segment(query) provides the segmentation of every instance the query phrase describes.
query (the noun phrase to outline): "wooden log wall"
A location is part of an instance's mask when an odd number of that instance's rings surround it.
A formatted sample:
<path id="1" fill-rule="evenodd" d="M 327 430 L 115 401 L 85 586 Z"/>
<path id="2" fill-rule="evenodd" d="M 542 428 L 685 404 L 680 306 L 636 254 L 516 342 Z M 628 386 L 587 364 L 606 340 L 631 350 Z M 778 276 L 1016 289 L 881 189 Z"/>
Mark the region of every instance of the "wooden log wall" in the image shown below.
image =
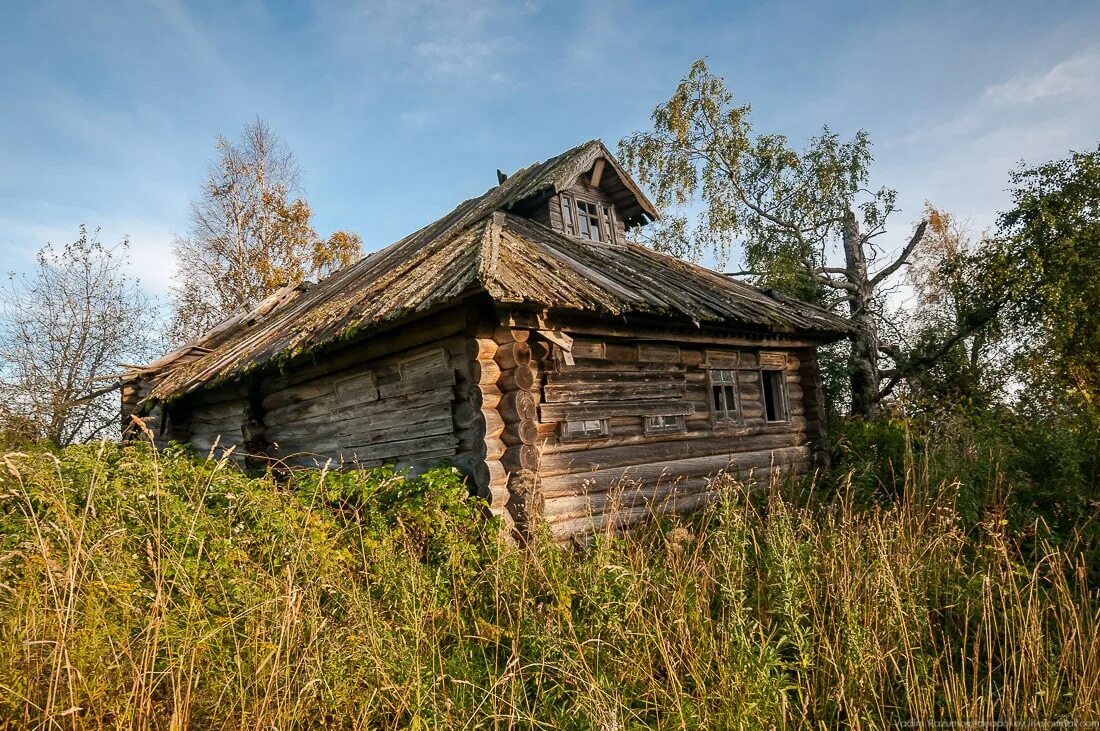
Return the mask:
<path id="1" fill-rule="evenodd" d="M 266 381 L 261 385 L 264 438 L 270 445 L 269 455 L 296 465 L 322 463 L 330 458 L 335 464 L 350 463 L 361 467 L 389 464 L 422 469 L 454 456 L 457 451 L 453 407 L 456 398 L 457 372 L 465 369 L 465 340 L 456 336 L 439 342 L 310 377 L 300 372 Z"/>
<path id="2" fill-rule="evenodd" d="M 542 513 L 555 536 L 565 537 L 613 522 L 638 520 L 652 510 L 687 510 L 705 503 L 715 488 L 710 477 L 723 470 L 756 480 L 782 470 L 806 470 L 820 434 L 819 396 L 804 394 L 803 381 L 817 377 L 811 349 L 709 347 L 705 345 L 576 337 L 572 349 L 574 365 L 567 365 L 560 353 L 547 361 L 537 427 L 541 453 L 538 482 Z M 715 423 L 707 370 L 714 368 L 736 370 L 741 418 L 733 422 Z M 787 390 L 787 420 L 769 422 L 766 418 L 760 369 L 781 371 Z M 608 434 L 590 438 L 570 438 L 563 433 L 564 421 L 606 419 Z M 682 417 L 683 429 L 671 432 L 646 432 L 646 416 Z"/>
<path id="3" fill-rule="evenodd" d="M 283 373 L 263 378 L 232 390 L 232 399 L 217 390 L 189 399 L 177 429 L 199 450 L 207 448 L 216 438 L 255 450 L 262 445 L 263 458 L 279 460 L 290 466 L 318 466 L 330 462 L 335 466 L 373 466 L 392 463 L 418 471 L 456 457 L 460 442 L 457 424 L 466 418 L 455 404 L 466 399 L 471 378 L 464 312 L 450 312 L 380 337 L 320 356 L 316 362 L 297 364 Z"/>
<path id="4" fill-rule="evenodd" d="M 247 394 L 243 388 L 232 384 L 207 390 L 188 400 L 186 406 L 170 407 L 172 438 L 190 444 L 201 454 L 219 457 L 232 448 L 235 460 L 242 462 L 245 456 L 243 448 L 244 438 L 243 428 L 247 421 Z"/>

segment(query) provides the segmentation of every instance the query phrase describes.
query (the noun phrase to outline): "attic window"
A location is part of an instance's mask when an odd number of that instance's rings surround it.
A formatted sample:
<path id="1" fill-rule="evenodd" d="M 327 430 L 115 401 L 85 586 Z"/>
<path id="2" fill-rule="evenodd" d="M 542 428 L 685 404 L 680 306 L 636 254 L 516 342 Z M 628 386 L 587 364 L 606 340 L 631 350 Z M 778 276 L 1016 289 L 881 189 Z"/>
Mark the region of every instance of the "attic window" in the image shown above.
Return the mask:
<path id="1" fill-rule="evenodd" d="M 610 205 L 577 198 L 564 192 L 560 197 L 561 212 L 564 232 L 570 235 L 601 242 L 614 242 L 613 214 Z"/>
<path id="2" fill-rule="evenodd" d="M 587 202 L 579 199 L 577 202 L 580 236 L 596 241 L 601 241 L 601 224 L 599 208 L 597 204 Z"/>

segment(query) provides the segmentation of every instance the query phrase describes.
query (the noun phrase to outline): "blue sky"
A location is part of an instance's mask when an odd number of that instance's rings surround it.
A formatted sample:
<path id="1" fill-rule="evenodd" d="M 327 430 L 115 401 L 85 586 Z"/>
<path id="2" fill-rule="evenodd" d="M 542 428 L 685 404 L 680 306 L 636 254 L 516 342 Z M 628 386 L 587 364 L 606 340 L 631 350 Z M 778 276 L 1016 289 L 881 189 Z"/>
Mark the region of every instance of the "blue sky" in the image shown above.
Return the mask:
<path id="1" fill-rule="evenodd" d="M 874 184 L 898 188 L 903 209 L 888 245 L 902 242 L 926 199 L 986 227 L 1007 203 L 1007 173 L 1018 161 L 1041 162 L 1100 142 L 1100 2 L 935 2 L 677 3 L 462 0 L 289 2 L 9 2 L 0 41 L 0 271 L 25 269 L 39 245 L 72 239 L 80 223 L 101 227 L 107 243 L 129 234 L 138 273 L 153 291 L 164 291 L 171 273 L 170 238 L 186 230 L 188 201 L 198 192 L 218 134 L 236 137 L 243 123 L 259 114 L 296 152 L 318 231 L 358 230 L 368 251 L 387 244 L 494 184 L 496 167 L 509 171 L 597 136 L 613 147 L 622 136 L 643 126 L 697 57 L 706 56 L 740 101 L 752 103 L 756 128 L 803 140 L 826 123 L 844 135 L 866 128 L 875 143 Z"/>

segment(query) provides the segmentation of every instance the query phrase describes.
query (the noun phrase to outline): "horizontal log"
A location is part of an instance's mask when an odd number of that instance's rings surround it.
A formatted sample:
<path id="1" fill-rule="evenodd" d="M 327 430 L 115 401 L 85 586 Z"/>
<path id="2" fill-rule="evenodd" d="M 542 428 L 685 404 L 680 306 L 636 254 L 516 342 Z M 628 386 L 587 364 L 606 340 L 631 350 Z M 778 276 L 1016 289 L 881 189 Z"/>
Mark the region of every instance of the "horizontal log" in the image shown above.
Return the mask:
<path id="1" fill-rule="evenodd" d="M 468 401 L 462 401 L 454 404 L 453 409 L 453 420 L 456 430 L 462 430 L 470 427 L 476 424 L 481 416 L 480 409 L 476 408 Z"/>
<path id="2" fill-rule="evenodd" d="M 591 381 L 616 380 L 673 379 L 678 375 L 682 380 L 688 372 L 683 366 L 663 363 L 626 363 L 618 361 L 600 361 L 584 362 L 578 361 L 577 366 L 547 371 L 546 376 L 547 383 L 567 383 Z M 695 374 L 704 375 L 703 371 L 691 371 Z"/>
<path id="3" fill-rule="evenodd" d="M 247 396 L 244 388 L 237 385 L 226 385 L 200 391 L 196 394 L 186 397 L 186 404 L 196 406 L 208 406 L 235 400 L 244 400 Z"/>
<path id="4" fill-rule="evenodd" d="M 501 435 L 501 439 L 505 444 L 510 446 L 520 444 L 533 445 L 537 443 L 538 435 L 538 430 L 534 421 L 530 420 L 517 421 L 506 425 Z"/>
<path id="5" fill-rule="evenodd" d="M 581 495 L 544 498 L 543 515 L 547 523 L 553 524 L 584 518 L 592 518 L 611 513 L 638 508 L 645 508 L 677 512 L 685 507 L 694 507 L 718 498 L 722 493 L 741 485 L 754 489 L 793 470 L 800 470 L 801 464 L 774 467 L 764 467 L 735 476 L 724 473 L 688 478 L 659 484 L 643 485 L 629 484 L 622 489 Z"/>
<path id="6" fill-rule="evenodd" d="M 529 391 L 533 386 L 535 382 L 535 377 L 533 369 L 529 366 L 524 365 L 520 365 L 507 371 L 502 371 L 498 383 L 503 393 L 516 390 Z"/>
<path id="7" fill-rule="evenodd" d="M 503 326 L 496 329 L 493 333 L 492 338 L 499 344 L 505 344 L 511 342 L 527 342 L 531 335 L 530 330 L 521 328 L 514 328 Z"/>
<path id="8" fill-rule="evenodd" d="M 474 360 L 492 360 L 494 357 L 499 346 L 493 338 L 480 337 L 470 338 L 467 342 L 467 355 Z"/>
<path id="9" fill-rule="evenodd" d="M 498 438 L 505 428 L 505 422 L 496 410 L 488 409 L 482 409 L 481 413 L 484 423 L 483 436 L 489 438 Z"/>
<path id="10" fill-rule="evenodd" d="M 511 391 L 502 397 L 497 409 L 504 419 L 508 421 L 536 420 L 538 411 L 532 394 L 527 391 Z"/>
<path id="11" fill-rule="evenodd" d="M 538 467 L 538 452 L 534 447 L 524 444 L 519 444 L 507 447 L 500 459 L 501 464 L 507 471 L 512 473 L 527 470 L 535 471 Z"/>
<path id="12" fill-rule="evenodd" d="M 382 427 L 358 420 L 342 423 L 337 435 L 341 442 L 349 444 L 372 444 L 453 434 L 453 422 L 449 414 L 428 419 L 388 424 Z"/>
<path id="13" fill-rule="evenodd" d="M 186 412 L 188 420 L 215 423 L 236 418 L 242 418 L 247 407 L 246 402 L 242 399 L 234 399 L 213 403 L 189 406 Z"/>
<path id="14" fill-rule="evenodd" d="M 566 452 L 546 452 L 541 456 L 540 473 L 545 478 L 559 475 L 589 473 L 597 470 L 718 455 L 734 456 L 740 453 L 797 446 L 805 443 L 807 436 L 802 432 L 781 432 L 773 434 L 751 434 L 735 437 L 710 432 L 705 433 L 672 435 L 671 438 L 658 441 L 654 436 L 644 437 L 629 444 Z"/>
<path id="15" fill-rule="evenodd" d="M 452 434 L 443 435 L 373 444 L 348 444 L 340 448 L 344 454 L 350 454 L 363 461 L 376 460 L 384 460 L 395 457 L 415 455 L 422 452 L 443 453 L 454 453 L 454 449 L 457 445 L 457 440 Z"/>
<path id="16" fill-rule="evenodd" d="M 784 465 L 807 461 L 809 457 L 809 448 L 804 445 L 760 450 L 729 455 L 711 455 L 653 462 L 550 477 L 542 476 L 541 491 L 548 498 L 568 495 L 601 492 L 620 484 L 631 483 L 650 485 L 672 482 L 685 478 L 709 476 L 722 471 L 736 473 L 779 465 Z"/>
<path id="17" fill-rule="evenodd" d="M 484 458 L 487 462 L 498 461 L 501 459 L 505 452 L 506 445 L 497 437 L 485 437 L 481 442 L 481 446 L 483 450 Z"/>
<path id="18" fill-rule="evenodd" d="M 489 482 L 500 483 L 506 483 L 508 473 L 498 459 L 483 461 L 489 473 Z"/>
<path id="19" fill-rule="evenodd" d="M 548 522 L 548 526 L 552 536 L 558 541 L 588 536 L 607 531 L 617 531 L 649 519 L 673 513 L 686 514 L 696 511 L 717 500 L 727 488 L 723 487 L 717 489 L 691 493 L 672 500 L 660 501 L 650 504 L 625 508 L 618 510 Z"/>
<path id="20" fill-rule="evenodd" d="M 500 345 L 495 355 L 495 360 L 502 370 L 510 369 L 520 365 L 530 365 L 532 358 L 531 348 L 524 342 L 515 341 Z"/>
<path id="21" fill-rule="evenodd" d="M 460 472 L 468 477 L 475 488 L 483 488 L 488 485 L 490 478 L 490 472 L 488 467 L 484 461 L 467 452 L 455 455 L 450 461 Z"/>
<path id="22" fill-rule="evenodd" d="M 539 406 L 539 417 L 542 422 L 559 422 L 571 420 L 606 418 L 621 416 L 661 416 L 690 415 L 695 413 L 695 405 L 685 400 L 660 401 L 656 400 L 641 400 L 634 402 L 610 401 L 598 401 L 574 404 L 568 403 L 544 403 Z"/>
<path id="23" fill-rule="evenodd" d="M 330 398 L 315 400 L 268 411 L 263 416 L 264 422 L 269 426 L 294 426 L 308 424 L 322 424 L 339 421 L 349 418 L 372 416 L 383 418 L 390 414 L 434 405 L 438 407 L 449 404 L 454 397 L 454 390 L 448 386 L 385 398 L 381 400 L 361 403 L 339 403 Z"/>
<path id="24" fill-rule="evenodd" d="M 378 386 L 379 397 L 383 399 L 413 394 L 437 389 L 444 386 L 454 386 L 456 382 L 454 369 L 428 375 L 418 376 L 393 383 Z"/>
<path id="25" fill-rule="evenodd" d="M 643 382 L 613 383 L 547 384 L 543 389 L 543 396 L 546 402 L 556 402 L 650 400 L 662 399 L 667 400 L 683 399 L 686 394 L 686 384 L 681 381 L 677 383 L 647 383 Z"/>
<path id="26" fill-rule="evenodd" d="M 806 419 L 794 416 L 789 422 L 767 423 L 762 420 L 746 420 L 742 423 L 712 427 L 708 419 L 705 429 L 665 435 L 647 435 L 640 437 L 624 437 L 613 435 L 606 437 L 572 441 L 563 441 L 544 448 L 544 453 L 562 455 L 567 453 L 585 451 L 590 452 L 598 449 L 645 444 L 658 444 L 663 442 L 713 438 L 725 440 L 733 440 L 729 444 L 737 444 L 737 439 L 750 435 L 765 434 L 783 434 L 804 432 L 807 425 Z"/>
<path id="27" fill-rule="evenodd" d="M 499 365 L 493 360 L 476 360 L 471 365 L 471 378 L 473 382 L 484 385 L 496 384 L 500 377 L 501 370 Z"/>

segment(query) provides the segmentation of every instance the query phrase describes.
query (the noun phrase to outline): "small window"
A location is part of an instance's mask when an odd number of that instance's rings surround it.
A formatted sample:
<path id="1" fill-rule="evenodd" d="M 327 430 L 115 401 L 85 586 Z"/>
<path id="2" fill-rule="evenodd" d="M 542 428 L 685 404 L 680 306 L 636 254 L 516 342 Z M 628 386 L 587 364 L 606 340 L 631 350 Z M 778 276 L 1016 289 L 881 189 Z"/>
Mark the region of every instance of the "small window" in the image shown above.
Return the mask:
<path id="1" fill-rule="evenodd" d="M 588 238 L 594 241 L 600 241 L 605 240 L 601 234 L 602 224 L 600 220 L 599 207 L 595 204 L 580 200 L 576 201 L 578 216 L 579 230 L 582 237 Z"/>
<path id="2" fill-rule="evenodd" d="M 645 418 L 645 434 L 652 434 L 683 432 L 685 429 L 683 416 L 663 415 L 661 416 L 649 416 Z"/>
<path id="3" fill-rule="evenodd" d="M 570 420 L 563 423 L 562 429 L 564 437 L 568 439 L 578 439 L 591 438 L 608 435 L 609 431 L 607 419 L 584 419 L 582 420 Z"/>
<path id="4" fill-rule="evenodd" d="M 788 414 L 786 380 L 783 371 L 761 371 L 761 378 L 766 420 L 770 422 L 781 422 L 789 420 Z"/>
<path id="5" fill-rule="evenodd" d="M 719 370 L 709 370 L 712 409 L 716 422 L 737 421 L 740 416 L 738 393 L 738 385 L 736 371 L 723 369 Z"/>
<path id="6" fill-rule="evenodd" d="M 613 214 L 611 206 L 604 204 L 600 206 L 603 216 L 605 236 L 603 241 L 614 243 L 615 241 L 615 231 Z"/>
<path id="7" fill-rule="evenodd" d="M 576 229 L 571 199 L 565 195 L 560 196 L 564 231 L 570 235 L 576 235 Z"/>

